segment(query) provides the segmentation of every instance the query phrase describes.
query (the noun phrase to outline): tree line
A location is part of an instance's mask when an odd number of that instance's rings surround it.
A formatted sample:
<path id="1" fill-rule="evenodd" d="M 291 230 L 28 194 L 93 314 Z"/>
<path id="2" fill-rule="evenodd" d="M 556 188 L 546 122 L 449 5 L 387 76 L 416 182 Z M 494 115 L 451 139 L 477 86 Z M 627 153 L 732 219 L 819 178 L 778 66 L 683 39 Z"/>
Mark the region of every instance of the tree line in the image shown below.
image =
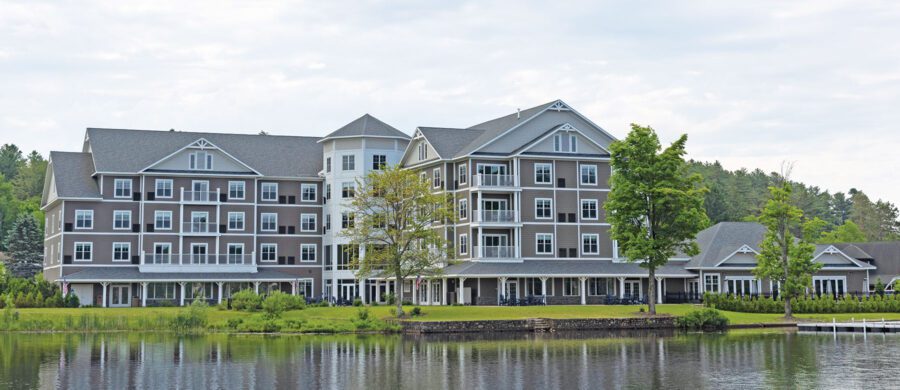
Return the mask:
<path id="1" fill-rule="evenodd" d="M 15 276 L 30 277 L 40 271 L 43 253 L 43 226 L 44 216 L 40 208 L 41 199 L 48 162 L 39 152 L 33 151 L 26 156 L 15 144 L 4 144 L 0 149 L 0 251 L 4 252 L 7 269 Z"/>

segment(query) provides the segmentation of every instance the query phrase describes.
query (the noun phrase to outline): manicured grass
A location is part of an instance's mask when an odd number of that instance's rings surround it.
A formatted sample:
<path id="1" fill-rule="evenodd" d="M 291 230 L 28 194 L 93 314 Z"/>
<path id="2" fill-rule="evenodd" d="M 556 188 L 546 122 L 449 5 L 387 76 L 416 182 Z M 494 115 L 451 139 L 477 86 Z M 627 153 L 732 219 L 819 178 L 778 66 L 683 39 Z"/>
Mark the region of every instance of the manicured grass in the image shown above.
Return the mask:
<path id="1" fill-rule="evenodd" d="M 206 325 L 195 330 L 221 332 L 270 332 L 274 331 L 308 333 L 388 332 L 399 330 L 391 314 L 392 307 L 386 306 L 367 307 L 368 320 L 359 319 L 360 307 L 319 307 L 285 312 L 278 320 L 266 320 L 261 312 L 252 313 L 212 308 L 206 309 Z M 29 331 L 169 331 L 173 329 L 172 322 L 178 315 L 186 313 L 186 308 L 90 308 L 68 309 L 60 308 L 16 309 L 19 317 L 14 320 L 0 319 L 0 330 Z M 514 307 L 470 306 L 421 306 L 422 315 L 407 320 L 414 321 L 454 321 L 503 320 L 537 318 L 620 318 L 647 315 L 638 311 L 643 306 L 605 305 L 577 306 L 536 306 Z M 862 320 L 900 320 L 900 313 L 844 313 L 840 314 L 796 314 L 796 320 L 830 322 L 834 317 L 837 321 Z M 723 311 L 733 325 L 740 325 L 783 322 L 782 315 L 745 313 Z M 678 304 L 657 305 L 659 314 L 679 316 L 702 307 L 698 305 Z M 413 307 L 404 307 L 408 314 Z"/>

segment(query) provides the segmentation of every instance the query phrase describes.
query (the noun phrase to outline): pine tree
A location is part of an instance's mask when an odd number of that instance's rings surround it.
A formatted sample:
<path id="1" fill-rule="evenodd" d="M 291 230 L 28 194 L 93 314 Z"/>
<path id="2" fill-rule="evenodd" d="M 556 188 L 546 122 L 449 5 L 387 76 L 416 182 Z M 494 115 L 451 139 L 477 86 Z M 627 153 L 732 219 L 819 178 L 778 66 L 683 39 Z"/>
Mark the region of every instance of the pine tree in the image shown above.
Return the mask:
<path id="1" fill-rule="evenodd" d="M 41 230 L 38 223 L 33 216 L 26 214 L 22 214 L 17 218 L 6 237 L 4 244 L 7 249 L 8 261 L 7 268 L 14 276 L 30 278 L 40 269 L 43 255 L 43 239 Z"/>

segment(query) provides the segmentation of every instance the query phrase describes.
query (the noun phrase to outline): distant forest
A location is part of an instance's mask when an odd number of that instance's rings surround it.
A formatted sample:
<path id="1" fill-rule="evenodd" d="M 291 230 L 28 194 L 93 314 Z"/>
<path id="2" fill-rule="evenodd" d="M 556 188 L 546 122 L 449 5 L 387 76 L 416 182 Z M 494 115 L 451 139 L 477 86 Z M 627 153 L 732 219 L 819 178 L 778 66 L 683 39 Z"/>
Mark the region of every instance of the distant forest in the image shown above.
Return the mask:
<path id="1" fill-rule="evenodd" d="M 898 218 L 898 208 L 891 202 L 880 200 L 873 201 L 861 190 L 852 188 L 845 192 L 830 193 L 819 187 L 793 181 L 795 204 L 803 210 L 805 222 L 804 233 L 811 235 L 812 241 L 827 242 L 882 241 L 900 239 L 900 222 Z M 690 171 L 702 175 L 705 186 L 709 189 L 705 201 L 707 214 L 712 224 L 724 221 L 754 221 L 768 198 L 768 188 L 779 175 L 775 173 L 766 173 L 759 169 L 751 171 L 744 169 L 730 171 L 723 168 L 719 162 L 708 163 L 691 160 L 689 164 Z"/>

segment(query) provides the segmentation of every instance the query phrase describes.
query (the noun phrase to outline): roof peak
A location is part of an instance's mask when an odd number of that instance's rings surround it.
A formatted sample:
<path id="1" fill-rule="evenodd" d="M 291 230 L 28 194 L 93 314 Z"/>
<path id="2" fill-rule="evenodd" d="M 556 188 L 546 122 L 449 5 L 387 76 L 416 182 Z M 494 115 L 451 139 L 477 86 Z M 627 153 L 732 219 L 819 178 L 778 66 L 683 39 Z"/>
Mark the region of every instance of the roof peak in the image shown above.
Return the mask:
<path id="1" fill-rule="evenodd" d="M 331 138 L 362 137 L 379 137 L 408 139 L 411 137 L 367 112 L 361 116 L 323 137 L 322 141 Z"/>

